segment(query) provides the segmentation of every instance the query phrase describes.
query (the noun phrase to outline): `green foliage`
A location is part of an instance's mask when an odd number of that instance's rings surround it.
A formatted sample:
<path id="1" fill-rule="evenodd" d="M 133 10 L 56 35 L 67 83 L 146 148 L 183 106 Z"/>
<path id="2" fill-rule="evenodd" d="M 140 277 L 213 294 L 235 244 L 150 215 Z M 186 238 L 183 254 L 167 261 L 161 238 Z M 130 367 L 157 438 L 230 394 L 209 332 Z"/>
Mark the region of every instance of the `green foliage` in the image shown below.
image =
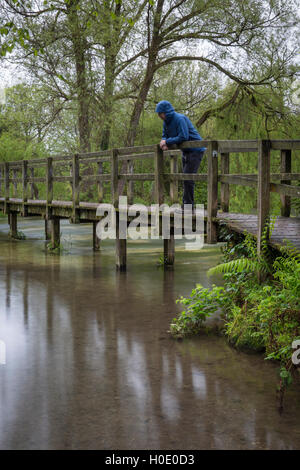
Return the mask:
<path id="1" fill-rule="evenodd" d="M 195 288 L 192 291 L 190 297 L 186 298 L 182 297 L 175 302 L 180 303 L 187 308 L 182 312 L 178 318 L 174 318 L 170 326 L 170 331 L 173 336 L 177 338 L 181 338 L 186 335 L 197 334 L 203 327 L 205 320 L 218 310 L 220 308 L 227 306 L 227 298 L 226 293 L 223 287 L 218 287 L 214 285 L 212 289 L 204 288 L 201 284 L 197 284 Z"/>

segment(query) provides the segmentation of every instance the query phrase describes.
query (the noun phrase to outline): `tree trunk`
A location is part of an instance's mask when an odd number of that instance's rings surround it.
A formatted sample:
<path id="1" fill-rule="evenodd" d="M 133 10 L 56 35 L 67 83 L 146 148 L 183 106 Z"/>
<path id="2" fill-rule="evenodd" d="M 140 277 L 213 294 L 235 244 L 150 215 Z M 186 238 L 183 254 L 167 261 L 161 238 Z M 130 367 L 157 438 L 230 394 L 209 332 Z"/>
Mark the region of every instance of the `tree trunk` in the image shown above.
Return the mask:
<path id="1" fill-rule="evenodd" d="M 90 136 L 89 113 L 89 100 L 88 87 L 86 73 L 86 43 L 85 39 L 82 35 L 82 31 L 80 27 L 78 15 L 76 7 L 79 3 L 79 0 L 70 0 L 67 6 L 67 14 L 69 22 L 74 53 L 76 72 L 76 82 L 78 106 L 78 124 L 80 144 L 80 152 L 90 152 Z"/>

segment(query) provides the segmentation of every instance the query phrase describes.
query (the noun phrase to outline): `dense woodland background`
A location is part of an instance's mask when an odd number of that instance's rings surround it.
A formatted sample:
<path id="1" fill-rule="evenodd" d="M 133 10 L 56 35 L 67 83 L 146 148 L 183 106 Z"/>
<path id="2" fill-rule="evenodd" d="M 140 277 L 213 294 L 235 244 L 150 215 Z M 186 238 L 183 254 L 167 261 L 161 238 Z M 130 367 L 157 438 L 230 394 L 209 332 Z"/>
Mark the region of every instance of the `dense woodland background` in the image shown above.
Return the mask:
<path id="1" fill-rule="evenodd" d="M 177 111 L 188 115 L 205 139 L 247 139 L 268 138 L 299 139 L 300 107 L 298 0 L 144 0 L 35 0 L 29 1 L 3 0 L 0 7 L 1 67 L 18 67 L 22 72 L 25 81 L 6 89 L 6 100 L 0 106 L 0 161 L 37 158 L 51 155 L 104 150 L 108 148 L 157 143 L 160 139 L 162 123 L 154 112 L 156 103 L 163 99 L 169 100 Z M 236 186 L 231 191 L 231 209 L 248 212 L 256 209 L 255 189 Z M 258 155 L 254 154 L 234 154 L 231 159 L 231 173 L 255 172 Z M 135 201 L 149 202 L 151 198 L 151 182 L 135 183 Z M 82 199 L 96 199 L 96 187 L 82 188 Z M 206 202 L 206 186 L 198 183 L 196 202 Z M 70 197 L 70 187 L 57 183 L 57 197 Z M 151 171 L 151 161 L 135 163 L 137 172 Z M 273 152 L 272 157 L 272 171 L 279 172 L 279 153 Z M 299 154 L 293 153 L 292 170 L 300 172 Z M 272 194 L 273 212 L 279 213 L 279 196 Z M 299 213 L 296 201 L 293 205 L 294 213 Z M 206 163 L 205 158 L 200 171 L 205 172 Z M 109 186 L 105 195 L 109 199 Z"/>

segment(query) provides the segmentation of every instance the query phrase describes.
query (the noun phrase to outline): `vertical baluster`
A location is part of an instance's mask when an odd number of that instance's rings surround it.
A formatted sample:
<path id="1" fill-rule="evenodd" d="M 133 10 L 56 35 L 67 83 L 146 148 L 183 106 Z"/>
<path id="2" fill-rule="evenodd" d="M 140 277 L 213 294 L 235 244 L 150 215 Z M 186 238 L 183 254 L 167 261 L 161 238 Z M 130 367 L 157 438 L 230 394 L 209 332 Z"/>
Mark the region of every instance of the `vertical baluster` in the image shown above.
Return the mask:
<path id="1" fill-rule="evenodd" d="M 218 199 L 218 145 L 217 141 L 210 141 L 208 147 L 207 155 L 208 161 L 208 179 L 207 183 L 208 187 L 207 217 L 207 242 L 212 244 L 217 242 L 217 223 L 213 220 L 217 217 Z"/>
<path id="2" fill-rule="evenodd" d="M 292 172 L 291 163 L 291 150 L 281 150 L 281 173 L 290 173 Z M 291 209 L 291 197 L 283 194 L 280 194 L 281 204 L 281 215 L 285 217 L 290 217 Z M 292 181 L 288 180 L 281 180 L 281 184 L 285 184 L 290 185 Z"/>
<path id="3" fill-rule="evenodd" d="M 230 187 L 228 183 L 221 183 L 221 208 L 223 212 L 229 212 Z M 230 157 L 229 153 L 221 153 L 221 174 L 229 174 L 230 170 L 230 162 L 229 157 Z"/>
<path id="4" fill-rule="evenodd" d="M 74 223 L 78 223 L 79 221 L 79 213 L 78 208 L 79 210 L 80 194 L 80 175 L 79 160 L 79 156 L 80 155 L 76 154 L 73 156 L 72 173 L 72 204 L 73 202 L 72 211 L 72 222 Z"/>
<path id="5" fill-rule="evenodd" d="M 257 245 L 258 253 L 260 256 L 261 250 L 261 245 L 263 232 L 265 225 L 268 221 L 269 217 L 270 205 L 270 142 L 266 140 L 259 141 L 258 160 L 258 222 Z"/>
<path id="6" fill-rule="evenodd" d="M 28 208 L 27 204 L 28 198 L 28 161 L 23 159 L 22 164 L 22 199 L 23 203 L 22 216 L 26 217 L 28 213 Z"/>

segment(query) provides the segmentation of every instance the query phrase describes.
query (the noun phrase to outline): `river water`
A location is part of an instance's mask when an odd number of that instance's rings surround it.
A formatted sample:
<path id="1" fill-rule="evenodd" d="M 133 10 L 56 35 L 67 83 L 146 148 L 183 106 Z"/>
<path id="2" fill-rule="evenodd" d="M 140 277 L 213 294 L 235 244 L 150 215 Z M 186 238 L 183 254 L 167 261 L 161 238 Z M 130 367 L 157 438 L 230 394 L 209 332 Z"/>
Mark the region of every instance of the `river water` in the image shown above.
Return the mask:
<path id="1" fill-rule="evenodd" d="M 284 413 L 279 415 L 276 401 L 277 365 L 265 361 L 261 355 L 248 355 L 231 348 L 224 339 L 213 335 L 179 341 L 172 340 L 167 332 L 171 319 L 183 308 L 174 301 L 181 295 L 187 295 L 197 282 L 209 287 L 216 279 L 207 279 L 206 270 L 220 260 L 219 246 L 206 246 L 198 253 L 185 251 L 182 243 L 178 243 L 175 271 L 166 271 L 156 266 L 161 251 L 162 241 L 131 241 L 128 245 L 128 273 L 119 273 L 115 270 L 113 241 L 103 241 L 101 253 L 92 253 L 92 226 L 62 224 L 62 240 L 66 250 L 62 256 L 46 254 L 42 222 L 38 220 L 23 220 L 19 227 L 26 235 L 26 241 L 10 241 L 7 236 L 8 226 L 3 218 L 0 224 L 0 339 L 6 343 L 6 364 L 0 365 L 0 449 L 294 449 L 300 447 L 300 386 L 296 384 L 287 392 Z"/>

